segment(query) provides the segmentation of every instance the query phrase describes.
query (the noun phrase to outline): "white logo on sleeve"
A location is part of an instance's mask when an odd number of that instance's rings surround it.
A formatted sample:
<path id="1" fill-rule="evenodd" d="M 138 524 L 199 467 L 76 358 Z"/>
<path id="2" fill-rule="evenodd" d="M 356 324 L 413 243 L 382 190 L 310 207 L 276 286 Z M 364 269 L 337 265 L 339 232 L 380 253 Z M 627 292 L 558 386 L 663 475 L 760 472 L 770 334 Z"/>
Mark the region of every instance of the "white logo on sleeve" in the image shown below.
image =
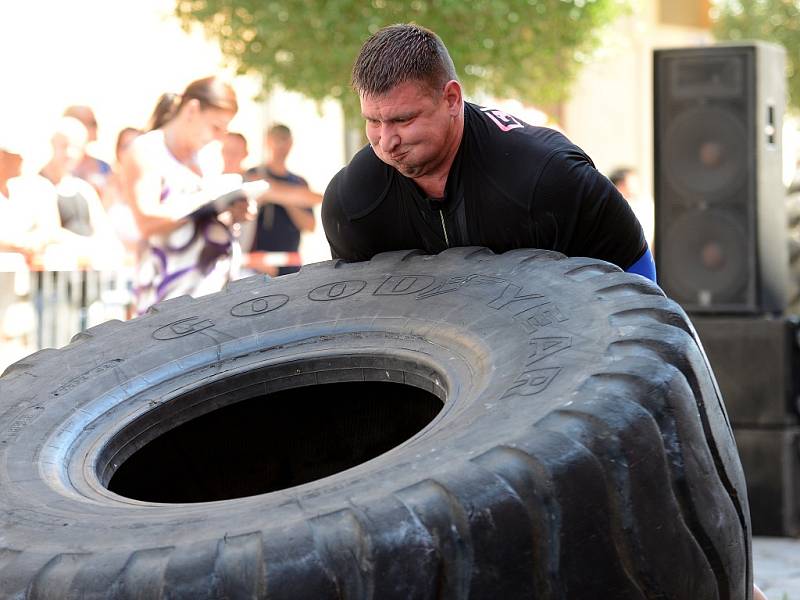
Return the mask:
<path id="1" fill-rule="evenodd" d="M 513 116 L 501 110 L 497 109 L 481 107 L 481 111 L 487 114 L 492 121 L 496 124 L 501 131 L 506 132 L 518 128 L 524 127 L 524 125 Z"/>

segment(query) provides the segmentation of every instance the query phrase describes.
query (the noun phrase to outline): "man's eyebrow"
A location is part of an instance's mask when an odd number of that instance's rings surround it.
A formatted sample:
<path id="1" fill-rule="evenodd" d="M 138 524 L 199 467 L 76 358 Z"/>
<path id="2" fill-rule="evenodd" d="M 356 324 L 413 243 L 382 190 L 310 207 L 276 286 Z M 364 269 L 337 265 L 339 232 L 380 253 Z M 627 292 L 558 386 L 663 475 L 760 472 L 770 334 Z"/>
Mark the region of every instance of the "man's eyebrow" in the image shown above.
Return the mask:
<path id="1" fill-rule="evenodd" d="M 391 118 L 382 119 L 362 113 L 363 118 L 367 120 L 371 120 L 385 122 L 394 122 L 408 120 L 418 115 L 421 111 L 411 111 L 397 114 L 390 117 Z"/>
<path id="2" fill-rule="evenodd" d="M 412 111 L 406 112 L 394 116 L 388 120 L 394 121 L 407 120 L 414 117 L 418 115 L 422 111 L 416 110 Z"/>

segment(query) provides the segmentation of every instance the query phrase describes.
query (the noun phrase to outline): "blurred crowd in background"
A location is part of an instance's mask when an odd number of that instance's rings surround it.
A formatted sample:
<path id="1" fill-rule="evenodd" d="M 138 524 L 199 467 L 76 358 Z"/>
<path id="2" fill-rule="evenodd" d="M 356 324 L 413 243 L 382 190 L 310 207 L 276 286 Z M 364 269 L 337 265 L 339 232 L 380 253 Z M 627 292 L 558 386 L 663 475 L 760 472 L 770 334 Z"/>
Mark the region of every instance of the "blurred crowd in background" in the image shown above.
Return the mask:
<path id="1" fill-rule="evenodd" d="M 165 95 L 158 102 L 147 127 L 125 127 L 117 133 L 114 160 L 111 164 L 91 154 L 92 143 L 97 139 L 98 125 L 92 106 L 66 106 L 50 135 L 50 156 L 36 174 L 25 168 L 27 140 L 0 130 L 0 368 L 41 347 L 64 345 L 77 332 L 111 318 L 127 319 L 142 313 L 154 302 L 186 293 L 197 295 L 220 290 L 226 281 L 258 273 L 276 276 L 296 272 L 302 262 L 299 252 L 301 235 L 318 227 L 312 207 L 321 201 L 321 195 L 310 191 L 304 177 L 287 170 L 286 161 L 294 140 L 288 126 L 272 122 L 262 134 L 264 161 L 250 162 L 246 136 L 227 129 L 227 123 L 236 111 L 235 94 L 214 77 L 203 79 L 206 91 L 220 85 L 232 95 L 233 107 L 217 107 L 201 94 Z M 243 181 L 267 181 L 282 197 L 267 194 L 258 199 L 242 192 Z M 213 269 L 226 260 L 223 276 L 214 280 Z M 284 205 L 283 195 L 290 199 L 300 195 L 299 205 Z M 145 268 L 155 255 L 159 274 Z M 230 203 L 208 211 L 221 196 Z"/>

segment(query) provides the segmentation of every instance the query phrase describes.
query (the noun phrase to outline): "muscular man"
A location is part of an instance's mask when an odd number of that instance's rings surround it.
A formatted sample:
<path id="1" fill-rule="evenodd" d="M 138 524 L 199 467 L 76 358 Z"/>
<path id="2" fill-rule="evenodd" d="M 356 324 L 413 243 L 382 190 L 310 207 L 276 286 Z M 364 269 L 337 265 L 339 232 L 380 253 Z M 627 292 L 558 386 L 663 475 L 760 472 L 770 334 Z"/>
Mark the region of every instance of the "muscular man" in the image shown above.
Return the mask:
<path id="1" fill-rule="evenodd" d="M 434 254 L 452 246 L 485 246 L 498 253 L 518 248 L 546 248 L 572 256 L 586 256 L 605 260 L 655 280 L 655 267 L 640 225 L 626 201 L 583 151 L 558 132 L 547 128 L 530 126 L 508 114 L 464 101 L 452 60 L 441 39 L 431 31 L 415 25 L 391 25 L 377 32 L 364 43 L 353 68 L 353 85 L 360 98 L 369 144 L 328 184 L 322 207 L 322 219 L 333 257 L 363 261 L 382 251 L 419 248 Z"/>

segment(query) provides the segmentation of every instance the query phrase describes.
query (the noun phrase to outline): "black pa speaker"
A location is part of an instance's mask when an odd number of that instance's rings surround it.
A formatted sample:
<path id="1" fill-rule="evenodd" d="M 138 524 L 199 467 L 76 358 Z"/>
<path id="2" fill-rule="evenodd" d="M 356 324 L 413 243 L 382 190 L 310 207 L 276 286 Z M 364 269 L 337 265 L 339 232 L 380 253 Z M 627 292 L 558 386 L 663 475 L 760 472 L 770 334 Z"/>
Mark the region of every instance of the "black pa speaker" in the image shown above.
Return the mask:
<path id="1" fill-rule="evenodd" d="M 800 427 L 788 427 L 775 430 L 747 428 L 734 428 L 734 435 L 746 480 L 753 535 L 766 536 L 800 536 Z"/>
<path id="2" fill-rule="evenodd" d="M 758 42 L 654 51 L 655 249 L 659 282 L 666 294 L 681 304 L 689 313 L 759 313 L 780 312 L 786 307 L 789 291 L 786 221 L 782 180 L 781 133 L 785 102 L 785 51 L 779 46 Z"/>
<path id="3" fill-rule="evenodd" d="M 747 484 L 753 535 L 800 535 L 800 371 L 797 367 L 800 363 L 800 318 L 794 316 L 775 318 L 748 315 L 726 316 L 697 315 L 692 319 L 718 383 L 734 433 Z"/>
<path id="4" fill-rule="evenodd" d="M 800 426 L 800 319 L 795 316 L 776 318 L 743 315 L 737 316 L 714 316 L 696 315 L 692 320 L 718 383 L 730 421 L 734 428 L 741 427 L 774 429 L 791 426 Z"/>

